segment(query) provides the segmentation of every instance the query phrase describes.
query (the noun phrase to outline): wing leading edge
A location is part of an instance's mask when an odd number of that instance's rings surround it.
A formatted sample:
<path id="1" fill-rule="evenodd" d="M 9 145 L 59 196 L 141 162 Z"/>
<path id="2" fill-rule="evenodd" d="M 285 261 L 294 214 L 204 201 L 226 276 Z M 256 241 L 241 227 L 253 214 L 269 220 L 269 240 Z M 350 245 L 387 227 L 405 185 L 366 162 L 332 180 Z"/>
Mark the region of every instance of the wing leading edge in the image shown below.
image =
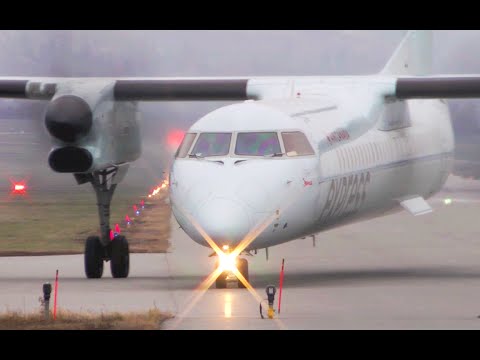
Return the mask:
<path id="1" fill-rule="evenodd" d="M 62 83 L 78 81 L 82 83 L 100 81 L 111 81 L 113 85 L 113 91 L 114 99 L 118 101 L 191 101 L 228 100 L 232 101 L 254 99 L 254 95 L 247 95 L 247 88 L 249 79 L 229 78 L 181 78 L 121 79 L 83 78 L 60 78 L 54 79 L 42 78 L 20 79 L 16 78 L 10 79 L 0 78 L 0 98 L 25 99 L 50 99 L 54 96 L 57 89 Z"/>
<path id="2" fill-rule="evenodd" d="M 398 78 L 396 82 L 395 92 L 394 97 L 401 99 L 408 99 L 457 98 L 475 98 L 480 97 L 480 76 L 442 76 L 438 77 L 412 77 Z"/>
<path id="3" fill-rule="evenodd" d="M 0 80 L 0 97 L 3 98 L 18 98 L 16 99 L 28 98 L 27 93 L 27 88 L 28 80 Z"/>
<path id="4" fill-rule="evenodd" d="M 244 79 L 218 80 L 214 79 L 208 80 L 117 80 L 114 86 L 114 99 L 121 101 L 165 101 L 210 100 L 245 100 L 249 99 L 247 92 L 248 79 Z"/>
<path id="5" fill-rule="evenodd" d="M 0 78 L 0 98 L 25 99 L 51 99 L 62 84 L 80 82 L 110 81 L 113 86 L 113 98 L 118 101 L 239 101 L 259 98 L 264 91 L 270 92 L 275 88 L 285 88 L 286 80 L 302 83 L 306 77 L 298 78 L 275 77 L 265 81 L 258 81 L 258 79 L 240 78 L 135 78 L 125 79 L 79 78 Z M 480 75 L 450 75 L 411 77 L 386 77 L 381 75 L 366 77 L 332 77 L 324 78 L 310 77 L 314 82 L 318 79 L 318 85 L 328 89 L 329 83 L 335 83 L 340 79 L 349 79 L 358 84 L 363 82 L 367 88 L 371 82 L 387 82 L 391 84 L 383 94 L 387 97 L 402 99 L 417 99 L 480 98 Z M 279 97 L 286 97 L 291 96 L 288 92 L 273 92 Z"/>

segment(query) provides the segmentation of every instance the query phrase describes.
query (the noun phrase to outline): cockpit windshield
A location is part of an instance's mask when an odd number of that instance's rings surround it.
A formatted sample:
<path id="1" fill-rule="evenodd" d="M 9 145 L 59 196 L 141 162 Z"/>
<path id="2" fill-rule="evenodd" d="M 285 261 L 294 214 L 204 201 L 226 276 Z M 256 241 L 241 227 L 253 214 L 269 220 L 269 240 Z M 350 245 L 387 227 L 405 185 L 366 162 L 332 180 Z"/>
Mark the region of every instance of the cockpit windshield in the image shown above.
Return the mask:
<path id="1" fill-rule="evenodd" d="M 217 156 L 239 156 L 273 158 L 312 156 L 315 153 L 305 134 L 300 131 L 286 131 L 282 132 L 272 131 L 251 132 L 225 133 L 216 133 L 212 132 L 208 133 L 187 133 L 183 141 L 176 154 L 175 158 L 201 158 Z M 232 154 L 230 151 L 232 140 L 234 140 L 232 146 Z"/>
<path id="2" fill-rule="evenodd" d="M 232 133 L 201 133 L 199 136 L 193 149 L 191 152 L 191 155 L 200 157 L 217 156 L 224 156 L 228 155 L 230 147 Z"/>
<path id="3" fill-rule="evenodd" d="M 237 138 L 235 149 L 235 155 L 252 156 L 275 156 L 277 153 L 280 157 L 282 152 L 281 150 L 280 143 L 276 132 L 250 132 L 246 133 L 238 133 Z"/>
<path id="4" fill-rule="evenodd" d="M 314 151 L 312 147 L 306 137 L 302 132 L 296 131 L 291 132 L 282 132 L 282 137 L 286 153 L 288 157 L 303 156 L 314 155 Z"/>
<path id="5" fill-rule="evenodd" d="M 184 138 L 181 144 L 176 153 L 175 157 L 178 158 L 185 158 L 196 136 L 196 133 L 187 133 Z"/>

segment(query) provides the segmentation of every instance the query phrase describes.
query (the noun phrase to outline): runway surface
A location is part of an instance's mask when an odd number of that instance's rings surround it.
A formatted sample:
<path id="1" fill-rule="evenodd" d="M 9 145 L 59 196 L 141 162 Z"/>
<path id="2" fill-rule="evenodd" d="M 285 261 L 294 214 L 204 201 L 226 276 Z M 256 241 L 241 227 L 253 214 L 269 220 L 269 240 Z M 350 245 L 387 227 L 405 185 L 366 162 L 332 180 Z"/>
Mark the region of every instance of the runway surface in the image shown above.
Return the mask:
<path id="1" fill-rule="evenodd" d="M 448 189 L 430 202 L 436 211 L 432 214 L 414 218 L 405 212 L 333 230 L 318 235 L 315 248 L 310 238 L 298 240 L 269 249 L 270 260 L 266 262 L 264 250 L 250 259 L 250 281 L 261 298 L 265 298 L 264 286 L 271 284 L 278 285 L 281 259 L 285 257 L 285 277 L 281 313 L 273 320 L 260 320 L 258 302 L 246 289 L 231 288 L 222 290 L 212 288 L 204 293 L 194 290 L 213 269 L 215 259 L 207 257 L 211 251 L 192 242 L 176 224 L 173 228 L 171 253 L 166 254 L 131 254 L 131 271 L 129 279 L 112 279 L 107 263 L 102 280 L 90 280 L 83 278 L 83 256 L 60 256 L 0 258 L 0 310 L 30 311 L 41 307 L 38 300 L 44 280 L 53 282 L 56 268 L 60 270 L 60 281 L 58 301 L 61 308 L 88 311 L 115 311 L 144 310 L 155 307 L 173 313 L 176 317 L 166 322 L 163 327 L 167 329 L 480 329 L 480 256 L 480 222 L 478 218 L 480 203 L 475 195 L 464 193 L 448 206 L 443 204 L 443 198 L 453 194 Z M 188 299 L 202 294 L 199 300 L 193 303 Z"/>

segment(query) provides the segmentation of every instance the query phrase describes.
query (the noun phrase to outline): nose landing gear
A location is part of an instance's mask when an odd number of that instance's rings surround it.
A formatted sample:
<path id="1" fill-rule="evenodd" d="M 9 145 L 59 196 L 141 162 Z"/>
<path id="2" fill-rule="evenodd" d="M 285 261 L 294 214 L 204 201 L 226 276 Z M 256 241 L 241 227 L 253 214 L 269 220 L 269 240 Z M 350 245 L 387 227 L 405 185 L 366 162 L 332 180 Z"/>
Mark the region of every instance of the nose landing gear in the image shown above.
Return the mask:
<path id="1" fill-rule="evenodd" d="M 238 279 L 232 271 L 228 270 L 224 270 L 217 278 L 215 284 L 217 289 L 222 289 L 227 288 L 227 284 L 230 282 L 237 282 L 238 288 L 245 288 L 244 284 Z M 243 258 L 236 258 L 236 264 L 237 270 L 240 272 L 247 282 L 249 281 L 248 264 L 248 260 Z M 216 267 L 220 266 L 218 259 L 217 261 Z"/>
<path id="2" fill-rule="evenodd" d="M 243 258 L 238 258 L 237 261 L 237 268 L 239 272 L 240 272 L 247 282 L 249 281 L 248 266 L 248 260 Z M 245 286 L 239 279 L 238 282 L 238 288 L 245 288 Z"/>

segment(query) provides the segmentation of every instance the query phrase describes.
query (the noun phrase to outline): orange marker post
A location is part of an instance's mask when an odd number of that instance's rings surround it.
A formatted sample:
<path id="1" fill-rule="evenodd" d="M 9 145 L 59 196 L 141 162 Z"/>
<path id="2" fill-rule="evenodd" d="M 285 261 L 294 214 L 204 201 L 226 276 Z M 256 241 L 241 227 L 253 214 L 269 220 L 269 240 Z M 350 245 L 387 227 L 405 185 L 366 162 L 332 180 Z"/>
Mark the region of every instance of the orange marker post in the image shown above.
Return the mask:
<path id="1" fill-rule="evenodd" d="M 58 285 L 58 270 L 56 270 L 55 290 L 54 301 L 54 305 L 53 318 L 55 321 L 56 317 L 57 307 L 57 303 Z"/>
<path id="2" fill-rule="evenodd" d="M 283 285 L 284 271 L 284 259 L 282 259 L 282 264 L 280 276 L 279 293 L 278 311 L 278 314 L 280 314 L 281 308 L 281 302 Z"/>

